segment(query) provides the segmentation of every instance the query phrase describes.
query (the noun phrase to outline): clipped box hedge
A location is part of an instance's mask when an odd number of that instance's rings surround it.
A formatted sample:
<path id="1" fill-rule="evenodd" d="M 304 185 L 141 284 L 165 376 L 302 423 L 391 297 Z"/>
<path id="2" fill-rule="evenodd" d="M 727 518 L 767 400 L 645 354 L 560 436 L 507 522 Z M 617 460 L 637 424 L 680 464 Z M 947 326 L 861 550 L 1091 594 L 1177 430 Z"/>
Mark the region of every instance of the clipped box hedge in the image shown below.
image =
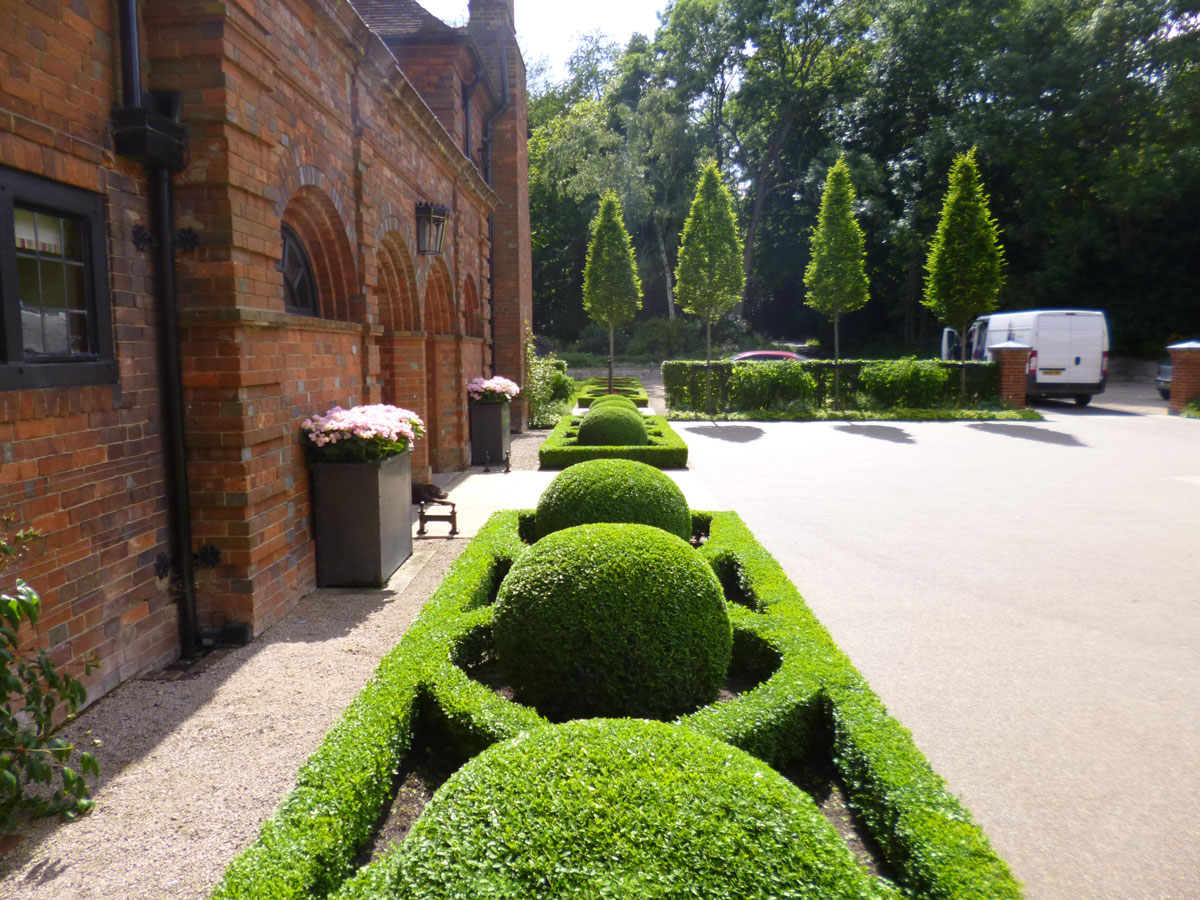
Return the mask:
<path id="1" fill-rule="evenodd" d="M 897 389 L 897 378 L 880 378 L 881 370 L 895 371 L 910 367 L 908 361 L 844 360 L 838 362 L 823 360 L 734 362 L 723 360 L 712 362 L 711 380 L 706 379 L 705 363 L 701 361 L 667 361 L 661 367 L 667 406 L 673 411 L 704 411 L 710 408 L 706 394 L 706 384 L 711 384 L 712 400 L 711 409 L 718 412 L 748 411 L 795 403 L 823 407 L 833 398 L 834 372 L 838 373 L 839 392 L 844 405 L 856 394 L 864 394 L 881 406 L 917 399 L 924 405 L 953 404 L 958 402 L 961 362 L 936 360 L 917 361 L 921 368 L 932 367 L 947 374 L 945 380 L 937 379 L 938 387 L 932 390 L 926 380 L 918 391 Z M 968 404 L 994 403 L 999 401 L 999 371 L 995 363 L 971 361 L 966 363 Z M 735 371 L 751 369 L 744 385 L 735 376 Z M 881 394 L 872 399 L 872 388 Z"/>
<path id="2" fill-rule="evenodd" d="M 630 377 L 613 377 L 613 393 L 608 392 L 608 377 L 593 377 L 585 380 L 576 396 L 576 404 L 586 409 L 594 401 L 603 397 L 614 396 L 626 397 L 639 407 L 649 407 L 649 396 L 638 378 Z"/>
<path id="3" fill-rule="evenodd" d="M 644 416 L 649 443 L 645 445 L 584 445 L 577 442 L 582 416 L 563 416 L 539 448 L 539 465 L 544 470 L 563 469 L 575 463 L 593 459 L 620 458 L 643 462 L 661 469 L 687 468 L 688 446 L 672 428 L 663 416 Z"/>
<path id="4" fill-rule="evenodd" d="M 725 589 L 737 657 L 739 645 L 762 657 L 766 681 L 731 700 L 715 703 L 677 720 L 678 724 L 739 748 L 776 768 L 826 752 L 847 787 L 850 801 L 879 845 L 905 896 L 935 900 L 1014 900 L 1021 896 L 1019 885 L 960 803 L 835 644 L 778 565 L 734 513 L 693 513 L 694 532 L 706 539 L 697 552 L 712 565 Z M 415 622 L 301 771 L 297 787 L 263 828 L 257 841 L 232 862 L 214 896 L 226 900 L 332 897 L 338 900 L 382 900 L 397 852 L 386 853 L 354 874 L 356 853 L 370 837 L 410 747 L 436 733 L 443 752 L 466 761 L 492 745 L 548 723 L 534 709 L 510 701 L 470 676 L 466 668 L 486 657 L 491 645 L 492 602 L 503 578 L 537 530 L 533 511 L 506 511 L 495 514 L 462 553 Z M 880 895 L 892 894 L 890 883 L 877 882 Z"/>

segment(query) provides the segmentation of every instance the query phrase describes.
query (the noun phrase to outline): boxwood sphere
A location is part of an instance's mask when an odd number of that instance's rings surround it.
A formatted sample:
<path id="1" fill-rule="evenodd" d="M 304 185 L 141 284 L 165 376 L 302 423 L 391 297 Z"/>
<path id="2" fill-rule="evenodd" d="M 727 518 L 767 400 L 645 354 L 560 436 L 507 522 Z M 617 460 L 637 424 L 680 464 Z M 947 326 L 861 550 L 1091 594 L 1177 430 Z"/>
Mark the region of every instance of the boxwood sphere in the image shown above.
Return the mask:
<path id="1" fill-rule="evenodd" d="M 579 444 L 593 446 L 639 446 L 648 444 L 648 435 L 642 415 L 635 410 L 631 410 L 610 404 L 592 408 L 584 415 L 579 427 L 577 439 Z"/>
<path id="2" fill-rule="evenodd" d="M 539 537 L 576 525 L 603 522 L 639 523 L 659 527 L 685 540 L 692 534 L 691 517 L 686 498 L 672 479 L 656 467 L 638 461 L 618 459 L 600 459 L 573 464 L 557 475 L 541 496 L 537 505 L 536 528 Z"/>
<path id="3" fill-rule="evenodd" d="M 588 408 L 590 411 L 602 406 L 613 406 L 638 411 L 638 407 L 634 401 L 627 397 L 615 394 L 610 394 L 599 397 L 593 400 Z"/>
<path id="4" fill-rule="evenodd" d="M 518 697 L 553 721 L 599 716 L 671 719 L 714 701 L 724 681 L 731 656 L 732 634 L 720 584 L 711 568 L 689 544 L 657 527 L 637 524 L 592 524 L 567 528 L 540 539 L 518 559 L 500 585 L 492 624 L 496 651 L 513 682 Z"/>
<path id="5" fill-rule="evenodd" d="M 748 753 L 680 726 L 633 720 L 589 720 L 535 729 L 491 747 L 467 763 L 435 793 L 399 850 L 386 896 L 428 900 L 483 896 L 496 900 L 581 900 L 587 898 L 701 897 L 716 900 L 775 897 L 784 900 L 845 900 L 897 896 L 876 885 L 806 794 Z"/>

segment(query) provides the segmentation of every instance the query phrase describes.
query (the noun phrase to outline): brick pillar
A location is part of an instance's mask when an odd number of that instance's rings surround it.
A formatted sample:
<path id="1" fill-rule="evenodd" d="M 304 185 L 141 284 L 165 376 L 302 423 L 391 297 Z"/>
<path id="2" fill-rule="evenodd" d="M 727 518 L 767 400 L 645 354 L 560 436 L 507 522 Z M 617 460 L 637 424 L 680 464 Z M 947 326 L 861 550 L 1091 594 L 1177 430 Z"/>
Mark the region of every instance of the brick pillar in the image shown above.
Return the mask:
<path id="1" fill-rule="evenodd" d="M 1181 414 L 1186 406 L 1194 400 L 1200 400 L 1200 342 L 1193 341 L 1172 345 L 1167 348 L 1171 352 L 1172 370 L 1169 405 L 1168 410 L 1170 414 Z"/>
<path id="2" fill-rule="evenodd" d="M 1027 381 L 1028 362 L 1031 350 L 1029 346 L 1010 341 L 989 348 L 999 367 L 1000 399 L 1004 405 L 1020 409 L 1026 407 Z"/>

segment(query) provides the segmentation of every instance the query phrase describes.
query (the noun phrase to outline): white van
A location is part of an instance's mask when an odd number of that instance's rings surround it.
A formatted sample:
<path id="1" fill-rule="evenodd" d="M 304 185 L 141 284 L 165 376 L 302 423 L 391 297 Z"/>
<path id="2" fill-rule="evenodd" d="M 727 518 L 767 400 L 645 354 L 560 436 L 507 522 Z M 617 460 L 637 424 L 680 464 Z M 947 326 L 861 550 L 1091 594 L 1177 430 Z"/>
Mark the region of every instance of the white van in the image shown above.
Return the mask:
<path id="1" fill-rule="evenodd" d="M 1027 394 L 1031 397 L 1073 397 L 1077 405 L 1086 406 L 1094 395 L 1102 392 L 1106 385 L 1109 349 L 1109 335 L 1106 317 L 1102 311 L 1082 310 L 1034 310 L 988 314 L 977 318 L 967 333 L 967 359 L 991 361 L 993 346 L 1012 341 L 1032 347 L 1027 375 Z M 959 335 L 955 329 L 945 328 L 942 337 L 942 359 L 959 360 Z"/>

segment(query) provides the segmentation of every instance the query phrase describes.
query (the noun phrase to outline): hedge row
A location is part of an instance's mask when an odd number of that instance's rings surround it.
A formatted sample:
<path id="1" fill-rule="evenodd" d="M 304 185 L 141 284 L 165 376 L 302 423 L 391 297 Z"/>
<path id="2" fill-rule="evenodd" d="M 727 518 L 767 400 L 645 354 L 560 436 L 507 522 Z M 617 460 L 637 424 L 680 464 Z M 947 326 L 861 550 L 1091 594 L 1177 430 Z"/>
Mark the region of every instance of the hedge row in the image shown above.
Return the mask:
<path id="1" fill-rule="evenodd" d="M 639 379 L 632 377 L 614 377 L 613 384 L 613 394 L 626 397 L 631 400 L 639 407 L 647 407 L 649 403 L 649 397 Z M 606 396 L 610 396 L 607 377 L 594 377 L 585 380 L 576 396 L 576 405 L 586 409 L 595 400 Z"/>
<path id="2" fill-rule="evenodd" d="M 650 443 L 642 446 L 610 446 L 580 445 L 577 440 L 581 416 L 564 416 L 539 448 L 539 465 L 544 470 L 563 469 L 575 463 L 593 459 L 612 458 L 629 459 L 646 463 L 661 469 L 687 468 L 688 446 L 671 427 L 664 417 L 656 416 L 644 417 Z"/>
<path id="3" fill-rule="evenodd" d="M 661 364 L 667 406 L 673 411 L 681 410 L 726 412 L 779 408 L 791 405 L 823 407 L 833 400 L 835 371 L 842 407 L 854 408 L 856 397 L 860 395 L 877 405 L 929 406 L 958 403 L 961 362 L 900 360 L 891 361 L 857 360 L 827 361 L 807 360 L 799 361 L 749 362 L 713 361 L 710 381 L 703 362 L 669 361 Z M 993 403 L 999 400 L 999 373 L 995 363 L 971 361 L 967 363 L 967 404 Z M 946 378 L 931 377 L 929 370 L 945 373 Z M 706 384 L 713 395 L 709 404 Z"/>
<path id="4" fill-rule="evenodd" d="M 804 758 L 831 740 L 833 761 L 858 809 L 908 896 L 941 900 L 1002 900 L 1021 897 L 1019 886 L 961 805 L 826 633 L 781 569 L 732 512 L 693 515 L 694 530 L 708 536 L 700 551 L 738 602 L 729 608 L 737 648 L 765 656 L 763 668 L 774 673 L 756 688 L 728 702 L 714 704 L 679 720 L 680 724 L 740 748 L 777 767 Z M 262 831 L 258 841 L 233 862 L 215 896 L 223 899 L 323 897 L 346 883 L 341 898 L 377 896 L 370 889 L 388 856 L 347 882 L 358 847 L 368 839 L 413 737 L 415 715 L 423 727 L 435 727 L 449 753 L 468 760 L 490 745 L 547 723 L 535 710 L 512 702 L 467 675 L 464 667 L 485 657 L 491 645 L 492 600 L 502 578 L 525 547 L 520 536 L 535 530 L 529 511 L 508 511 L 495 514 L 466 549 L 416 621 L 302 771 L 297 787 Z"/>

